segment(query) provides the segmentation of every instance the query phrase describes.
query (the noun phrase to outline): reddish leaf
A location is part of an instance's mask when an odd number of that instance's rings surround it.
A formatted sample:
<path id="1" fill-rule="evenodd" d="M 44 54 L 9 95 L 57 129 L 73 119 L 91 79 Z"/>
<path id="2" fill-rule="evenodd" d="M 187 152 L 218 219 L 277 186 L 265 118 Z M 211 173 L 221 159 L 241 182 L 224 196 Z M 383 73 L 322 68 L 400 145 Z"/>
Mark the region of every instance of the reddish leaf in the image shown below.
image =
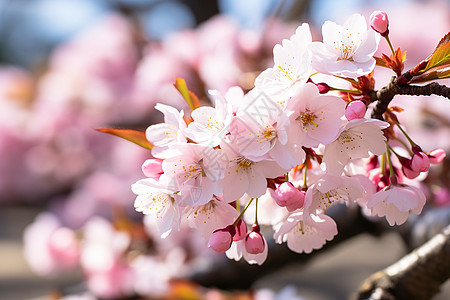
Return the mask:
<path id="1" fill-rule="evenodd" d="M 107 128 L 98 128 L 97 131 L 114 135 L 132 142 L 144 148 L 151 150 L 153 146 L 146 138 L 145 133 L 146 132 L 138 130 L 130 129 L 129 129 Z"/>
<path id="2" fill-rule="evenodd" d="M 422 83 L 433 80 L 440 79 L 450 78 L 450 61 L 448 64 L 435 67 L 419 75 L 414 77 L 411 81 L 411 83 Z"/>
<path id="3" fill-rule="evenodd" d="M 178 90 L 185 100 L 191 109 L 192 110 L 196 109 L 196 108 L 200 107 L 199 101 L 197 96 L 191 91 L 188 88 L 184 79 L 180 78 L 176 78 L 176 82 L 174 83 L 174 87 Z"/>

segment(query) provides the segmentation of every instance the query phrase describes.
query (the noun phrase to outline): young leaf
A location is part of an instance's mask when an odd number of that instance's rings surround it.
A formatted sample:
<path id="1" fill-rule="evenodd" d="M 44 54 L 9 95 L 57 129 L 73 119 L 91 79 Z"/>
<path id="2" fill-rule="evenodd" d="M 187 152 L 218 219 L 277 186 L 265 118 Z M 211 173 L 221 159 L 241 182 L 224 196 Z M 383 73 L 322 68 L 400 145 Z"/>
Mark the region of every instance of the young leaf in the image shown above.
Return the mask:
<path id="1" fill-rule="evenodd" d="M 178 90 L 185 100 L 191 109 L 192 110 L 196 109 L 196 108 L 200 107 L 199 101 L 197 96 L 187 88 L 187 86 L 185 80 L 181 78 L 176 78 L 176 82 L 174 83 L 174 87 Z"/>
<path id="2" fill-rule="evenodd" d="M 450 78 L 450 63 L 448 63 L 448 64 L 440 66 L 435 67 L 419 75 L 414 77 L 411 81 L 411 83 L 422 83 L 433 80 L 440 79 Z"/>
<path id="3" fill-rule="evenodd" d="M 145 133 L 146 132 L 138 130 L 130 129 L 129 129 L 107 128 L 97 128 L 96 130 L 100 132 L 111 134 L 127 140 L 132 142 L 144 148 L 151 150 L 153 146 L 146 138 Z"/>
<path id="4" fill-rule="evenodd" d="M 449 32 L 441 39 L 432 55 L 431 56 L 425 69 L 425 71 L 427 71 L 433 68 L 444 65 L 450 63 L 450 32 Z"/>

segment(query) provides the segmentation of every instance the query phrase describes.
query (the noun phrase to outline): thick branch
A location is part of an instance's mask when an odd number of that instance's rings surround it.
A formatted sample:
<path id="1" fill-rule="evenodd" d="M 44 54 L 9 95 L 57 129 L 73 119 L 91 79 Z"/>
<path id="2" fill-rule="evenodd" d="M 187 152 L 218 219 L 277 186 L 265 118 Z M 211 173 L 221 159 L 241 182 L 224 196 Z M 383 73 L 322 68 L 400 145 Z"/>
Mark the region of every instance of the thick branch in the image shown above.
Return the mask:
<path id="1" fill-rule="evenodd" d="M 450 88 L 444 85 L 441 85 L 435 82 L 423 86 L 407 85 L 398 85 L 396 77 L 393 77 L 388 85 L 377 91 L 375 91 L 370 95 L 372 102 L 378 101 L 372 113 L 372 118 L 383 120 L 383 113 L 386 111 L 389 104 L 396 95 L 427 96 L 434 95 L 442 96 L 450 99 Z"/>
<path id="2" fill-rule="evenodd" d="M 377 299 L 381 300 L 408 299 L 424 300 L 430 298 L 439 292 L 440 285 L 450 278 L 450 224 L 443 231 L 435 236 L 430 240 L 394 264 L 383 270 L 374 274 L 365 281 L 356 296 L 356 299 L 365 300 Z"/>

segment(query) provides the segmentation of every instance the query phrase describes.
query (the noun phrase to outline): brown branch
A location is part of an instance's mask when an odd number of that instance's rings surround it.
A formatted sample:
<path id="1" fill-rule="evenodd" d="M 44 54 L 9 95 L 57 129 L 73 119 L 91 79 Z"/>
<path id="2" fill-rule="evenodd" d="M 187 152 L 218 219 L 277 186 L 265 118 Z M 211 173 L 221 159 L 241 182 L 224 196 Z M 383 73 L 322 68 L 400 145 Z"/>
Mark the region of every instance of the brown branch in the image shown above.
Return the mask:
<path id="1" fill-rule="evenodd" d="M 354 299 L 365 300 L 377 299 L 382 300 L 394 300 L 411 299 L 422 300 L 429 299 L 439 292 L 440 285 L 450 278 L 450 224 L 442 232 L 436 235 L 430 240 L 410 253 L 394 264 L 385 269 L 374 274 L 365 281 Z"/>
<path id="2" fill-rule="evenodd" d="M 444 85 L 441 85 L 435 82 L 422 86 L 411 85 L 407 84 L 403 85 L 399 84 L 396 77 L 392 77 L 392 78 L 388 85 L 377 91 L 374 91 L 370 94 L 371 102 L 378 101 L 372 113 L 372 118 L 383 120 L 383 115 L 391 101 L 392 101 L 395 95 L 427 96 L 434 95 L 442 96 L 450 99 L 450 88 Z"/>

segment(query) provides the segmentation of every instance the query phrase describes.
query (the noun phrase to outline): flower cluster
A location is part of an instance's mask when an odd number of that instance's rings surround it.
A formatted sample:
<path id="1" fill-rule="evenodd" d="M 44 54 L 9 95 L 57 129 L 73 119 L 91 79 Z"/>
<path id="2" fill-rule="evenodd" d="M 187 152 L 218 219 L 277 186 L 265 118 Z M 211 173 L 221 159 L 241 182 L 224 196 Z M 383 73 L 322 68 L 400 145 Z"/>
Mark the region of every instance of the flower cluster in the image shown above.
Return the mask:
<path id="1" fill-rule="evenodd" d="M 428 170 L 430 162 L 440 162 L 445 154 L 437 150 L 425 154 L 407 135 L 396 121 L 395 114 L 391 111 L 387 122 L 364 117 L 371 101 L 367 93 L 373 83 L 373 73 L 376 62 L 374 56 L 380 41 L 380 30 L 387 36 L 387 24 L 374 17 L 371 26 L 384 29 L 370 30 L 363 15 L 353 14 L 342 26 L 328 20 L 322 27 L 323 42 L 313 42 L 308 24 L 302 24 L 291 37 L 274 47 L 274 65 L 264 71 L 256 78 L 253 89 L 246 93 L 239 87 L 231 87 L 224 95 L 218 91 L 210 91 L 212 106 L 191 105 L 191 113 L 158 103 L 155 108 L 164 115 L 164 123 L 148 126 L 145 137 L 153 146 L 151 150 L 153 157 L 142 164 L 145 177 L 131 186 L 137 196 L 134 205 L 137 210 L 151 217 L 163 238 L 180 228 L 180 224 L 186 224 L 198 230 L 208 242 L 208 247 L 218 252 L 226 252 L 228 257 L 238 260 L 242 257 L 250 263 L 262 264 L 267 256 L 267 242 L 259 225 L 272 225 L 276 243 L 286 242 L 291 250 L 301 253 L 320 248 L 337 234 L 336 222 L 325 213 L 333 205 L 358 203 L 370 215 L 385 216 L 391 225 L 405 223 L 410 213 L 419 214 L 426 202 L 424 192 L 406 180 Z M 394 148 L 400 137 L 393 129 L 397 126 L 412 145 L 402 144 L 403 148 L 411 153 L 411 159 L 403 157 Z"/>

